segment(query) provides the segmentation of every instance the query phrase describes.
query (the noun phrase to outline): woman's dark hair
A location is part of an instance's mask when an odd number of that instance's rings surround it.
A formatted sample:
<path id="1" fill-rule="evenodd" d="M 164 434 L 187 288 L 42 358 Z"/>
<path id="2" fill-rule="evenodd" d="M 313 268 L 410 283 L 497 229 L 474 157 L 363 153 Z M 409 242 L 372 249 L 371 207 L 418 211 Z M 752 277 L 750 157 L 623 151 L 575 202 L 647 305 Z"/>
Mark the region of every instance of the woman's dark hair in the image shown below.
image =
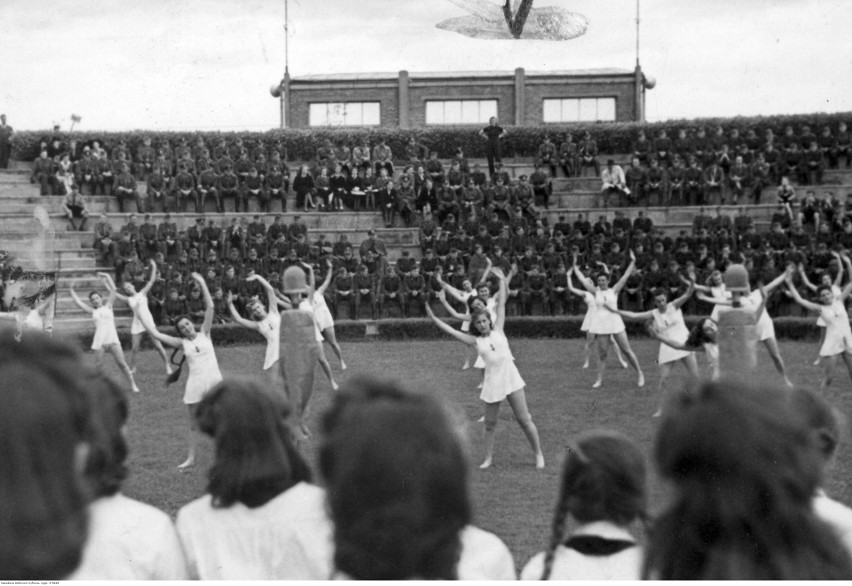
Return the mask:
<path id="1" fill-rule="evenodd" d="M 699 348 L 706 343 L 715 343 L 715 341 L 710 338 L 704 330 L 705 323 L 711 319 L 709 318 L 701 318 L 695 326 L 690 331 L 687 339 L 684 345 L 688 348 Z"/>
<path id="2" fill-rule="evenodd" d="M 735 381 L 705 382 L 695 394 L 680 394 L 667 409 L 656 436 L 655 457 L 661 475 L 675 485 L 673 504 L 656 520 L 646 553 L 644 576 L 657 579 L 824 580 L 852 577 L 852 561 L 834 532 L 813 512 L 812 501 L 821 479 L 822 462 L 816 456 L 813 435 L 790 406 L 784 389 L 753 387 Z"/>
<path id="3" fill-rule="evenodd" d="M 664 296 L 667 300 L 669 299 L 669 295 L 667 290 L 661 287 L 660 287 L 653 289 L 652 294 L 654 298 L 658 297 L 659 296 Z"/>
<path id="4" fill-rule="evenodd" d="M 92 401 L 92 428 L 93 432 L 86 464 L 85 472 L 88 483 L 95 498 L 114 495 L 119 491 L 128 471 L 125 462 L 128 455 L 128 446 L 123 431 L 129 415 L 129 403 L 124 390 L 112 379 L 98 372 L 92 372 L 86 382 Z"/>
<path id="5" fill-rule="evenodd" d="M 189 321 L 195 328 L 195 325 L 191 316 L 187 314 L 181 314 L 172 319 L 172 323 L 175 328 L 178 338 L 185 339 L 185 337 L 179 328 L 177 327 L 180 321 L 185 320 Z"/>
<path id="6" fill-rule="evenodd" d="M 796 388 L 789 392 L 788 399 L 794 412 L 798 414 L 812 434 L 819 457 L 826 463 L 832 459 L 842 438 L 846 421 L 842 413 L 828 402 L 821 394 L 811 390 L 800 388 Z"/>
<path id="7" fill-rule="evenodd" d="M 823 291 L 827 291 L 831 294 L 831 286 L 821 285 L 817 287 L 817 291 L 818 295 L 822 295 Z"/>
<path id="8" fill-rule="evenodd" d="M 319 454 L 320 471 L 328 487 L 328 504 L 335 527 L 335 568 L 355 579 L 456 579 L 461 546 L 459 533 L 472 520 L 467 481 L 467 462 L 461 440 L 445 409 L 434 397 L 407 392 L 392 382 L 357 377 L 337 394 L 321 422 L 323 438 Z"/>
<path id="9" fill-rule="evenodd" d="M 493 327 L 493 323 L 491 321 L 490 313 L 484 309 L 475 309 L 471 315 L 471 327 L 478 335 L 482 335 L 482 333 L 476 325 L 475 323 L 477 319 L 481 316 L 486 316 Z"/>
<path id="10" fill-rule="evenodd" d="M 636 442 L 621 433 L 609 431 L 598 431 L 585 434 L 569 447 L 569 452 L 562 469 L 560 491 L 552 525 L 551 539 L 546 552 L 541 580 L 549 579 L 556 549 L 565 540 L 569 515 L 582 524 L 605 520 L 624 527 L 637 519 L 645 520 L 646 500 L 646 468 L 643 454 L 636 446 Z"/>
<path id="11" fill-rule="evenodd" d="M 227 508 L 239 501 L 250 508 L 260 507 L 298 483 L 311 481 L 310 469 L 295 446 L 287 419 L 291 412 L 290 404 L 282 396 L 277 395 L 253 381 L 228 379 L 218 384 L 197 405 L 196 418 L 200 430 L 214 439 L 215 447 L 215 460 L 208 474 L 208 489 L 215 507 Z"/>
<path id="12" fill-rule="evenodd" d="M 0 526 L 0 576 L 7 580 L 57 580 L 65 578 L 78 566 L 87 535 L 87 506 L 89 499 L 78 460 L 79 449 L 90 438 L 89 403 L 82 376 L 83 366 L 80 354 L 71 347 L 38 333 L 28 332 L 20 342 L 14 342 L 11 329 L 0 328 L 0 395 L 4 399 L 0 415 Z"/>

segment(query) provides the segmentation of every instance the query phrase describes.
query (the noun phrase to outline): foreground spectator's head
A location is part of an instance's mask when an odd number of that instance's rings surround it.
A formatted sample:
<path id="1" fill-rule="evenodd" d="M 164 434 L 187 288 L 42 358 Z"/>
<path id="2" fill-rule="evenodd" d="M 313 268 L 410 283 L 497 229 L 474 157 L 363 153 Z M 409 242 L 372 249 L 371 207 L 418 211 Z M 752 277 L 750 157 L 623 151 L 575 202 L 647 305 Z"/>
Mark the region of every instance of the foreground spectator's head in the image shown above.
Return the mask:
<path id="1" fill-rule="evenodd" d="M 569 448 L 569 452 L 562 469 L 560 490 L 552 525 L 551 539 L 545 556 L 542 580 L 549 579 L 556 549 L 566 538 L 568 516 L 582 524 L 605 521 L 624 528 L 637 520 L 644 520 L 646 503 L 646 468 L 643 454 L 636 446 L 636 442 L 621 433 L 607 431 L 589 432 L 580 437 Z"/>
<path id="2" fill-rule="evenodd" d="M 128 447 L 124 432 L 129 414 L 129 403 L 125 390 L 112 379 L 94 372 L 86 380 L 86 386 L 91 397 L 91 427 L 92 431 L 85 471 L 86 478 L 93 496 L 97 498 L 113 495 L 120 491 L 123 482 L 127 475 L 126 459 L 128 455 Z"/>
<path id="3" fill-rule="evenodd" d="M 310 480 L 309 468 L 295 447 L 287 419 L 290 413 L 290 407 L 283 397 L 265 389 L 253 381 L 229 379 L 220 383 L 204 396 L 197 409 L 196 417 L 200 431 L 213 438 L 215 446 L 215 459 L 208 475 L 208 491 L 212 497 L 214 507 L 226 508 L 238 502 L 250 508 L 262 506 L 297 483 Z"/>
<path id="4" fill-rule="evenodd" d="M 656 436 L 655 457 L 661 475 L 674 485 L 673 502 L 656 522 L 647 551 L 645 574 L 658 579 L 835 579 L 852 577 L 852 562 L 832 530 L 816 517 L 811 504 L 821 480 L 822 467 L 812 433 L 787 400 L 784 389 L 754 387 L 725 380 L 704 384 L 696 394 L 680 396 L 668 409 Z"/>
<path id="5" fill-rule="evenodd" d="M 69 347 L 38 334 L 29 334 L 16 343 L 11 331 L 0 329 L 0 395 L 4 399 L 0 415 L 0 553 L 0 578 L 11 580 L 58 580 L 67 577 L 78 565 L 87 534 L 86 510 L 88 496 L 83 478 L 87 440 L 89 436 L 89 407 L 79 354 Z"/>
<path id="6" fill-rule="evenodd" d="M 459 533 L 471 520 L 471 509 L 467 485 L 467 463 L 461 440 L 443 406 L 432 396 L 407 392 L 393 383 L 364 378 L 354 380 L 334 398 L 322 421 L 323 440 L 319 456 L 320 471 L 328 487 L 329 508 L 335 527 L 335 565 L 337 570 L 355 579 L 455 579 L 461 547 Z"/>

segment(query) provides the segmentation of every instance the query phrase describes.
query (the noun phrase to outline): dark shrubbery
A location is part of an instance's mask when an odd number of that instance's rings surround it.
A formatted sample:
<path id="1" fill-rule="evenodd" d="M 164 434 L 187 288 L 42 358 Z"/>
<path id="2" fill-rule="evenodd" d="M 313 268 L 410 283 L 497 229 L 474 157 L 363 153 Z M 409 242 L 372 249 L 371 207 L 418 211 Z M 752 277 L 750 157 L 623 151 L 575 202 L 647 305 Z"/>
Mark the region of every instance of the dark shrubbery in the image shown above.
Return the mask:
<path id="1" fill-rule="evenodd" d="M 341 140 L 352 148 L 365 138 L 374 146 L 384 137 L 397 158 L 402 157 L 407 140 L 412 136 L 432 150 L 437 150 L 441 158 L 451 158 L 460 145 L 468 158 L 484 158 L 485 141 L 478 135 L 476 128 L 464 127 L 416 128 L 301 129 L 273 130 L 265 132 L 162 132 L 141 130 L 118 132 L 103 132 L 85 131 L 59 135 L 66 141 L 72 136 L 81 144 L 97 139 L 108 151 L 123 139 L 134 153 L 144 137 L 151 137 L 155 145 L 164 138 L 174 142 L 185 137 L 191 146 L 200 135 L 211 148 L 220 137 L 229 142 L 239 137 L 252 142 L 261 140 L 270 145 L 280 138 L 287 147 L 290 161 L 308 161 L 314 158 L 317 148 L 327 139 L 335 143 Z M 545 133 L 556 136 L 555 142 L 561 142 L 563 134 L 570 131 L 578 141 L 587 129 L 598 143 L 601 154 L 628 153 L 639 128 L 653 135 L 664 128 L 674 140 L 680 127 L 694 132 L 699 126 L 714 127 L 721 125 L 727 131 L 736 127 L 743 133 L 753 128 L 760 137 L 768 128 L 780 136 L 786 126 L 791 125 L 798 134 L 804 125 L 809 125 L 815 133 L 826 124 L 835 129 L 840 121 L 852 122 L 852 112 L 829 114 L 806 114 L 746 117 L 675 120 L 652 123 L 584 123 L 527 127 L 507 127 L 508 133 L 503 142 L 503 154 L 507 157 L 530 157 L 535 155 Z M 52 134 L 46 131 L 19 131 L 13 137 L 13 157 L 19 160 L 32 160 L 37 157 L 39 140 Z"/>

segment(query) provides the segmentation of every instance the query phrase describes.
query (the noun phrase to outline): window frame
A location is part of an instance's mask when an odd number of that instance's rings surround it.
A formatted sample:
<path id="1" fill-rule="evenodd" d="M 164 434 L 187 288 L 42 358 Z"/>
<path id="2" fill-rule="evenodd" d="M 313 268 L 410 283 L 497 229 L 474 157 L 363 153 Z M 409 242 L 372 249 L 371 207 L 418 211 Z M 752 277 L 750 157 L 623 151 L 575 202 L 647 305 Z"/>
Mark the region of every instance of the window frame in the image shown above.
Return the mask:
<path id="1" fill-rule="evenodd" d="M 487 124 L 491 117 L 499 117 L 500 105 L 500 100 L 495 97 L 474 97 L 468 98 L 446 97 L 429 97 L 424 99 L 424 125 L 437 127 L 460 126 L 480 127 Z M 430 122 L 428 118 L 429 114 L 429 103 L 439 103 L 444 105 L 444 112 L 446 109 L 446 104 L 451 102 L 458 102 L 460 114 L 464 112 L 464 104 L 475 102 L 479 104 L 479 110 L 481 111 L 483 102 L 491 102 L 494 106 L 494 111 L 488 115 L 484 121 L 468 122 Z"/>
<path id="2" fill-rule="evenodd" d="M 599 123 L 611 123 L 618 122 L 618 96 L 614 95 L 581 95 L 577 96 L 551 96 L 543 97 L 541 106 L 542 120 L 542 124 L 566 124 Z M 576 120 L 564 120 L 560 115 L 560 120 L 545 120 L 546 107 L 546 103 L 551 101 L 564 102 L 569 100 L 573 100 L 577 102 L 577 110 L 578 116 Z M 596 100 L 596 117 L 593 119 L 582 119 L 580 116 L 580 108 L 583 100 Z M 601 119 L 597 117 L 600 110 L 600 100 L 612 100 L 612 119 Z M 564 105 L 560 103 L 560 114 L 564 108 Z"/>
<path id="3" fill-rule="evenodd" d="M 346 101 L 321 101 L 308 103 L 308 128 L 341 128 L 372 127 L 381 126 L 381 116 L 382 104 L 381 100 L 350 100 Z M 344 121 L 346 118 L 346 109 L 352 105 L 361 105 L 361 110 L 360 115 L 362 122 L 358 123 L 350 123 L 334 124 L 329 122 L 329 106 L 340 104 L 344 107 Z M 364 123 L 364 106 L 368 104 L 377 106 L 377 118 L 375 123 Z M 319 124 L 314 124 L 312 118 L 312 111 L 315 106 L 323 106 L 324 104 L 326 111 L 325 123 Z"/>

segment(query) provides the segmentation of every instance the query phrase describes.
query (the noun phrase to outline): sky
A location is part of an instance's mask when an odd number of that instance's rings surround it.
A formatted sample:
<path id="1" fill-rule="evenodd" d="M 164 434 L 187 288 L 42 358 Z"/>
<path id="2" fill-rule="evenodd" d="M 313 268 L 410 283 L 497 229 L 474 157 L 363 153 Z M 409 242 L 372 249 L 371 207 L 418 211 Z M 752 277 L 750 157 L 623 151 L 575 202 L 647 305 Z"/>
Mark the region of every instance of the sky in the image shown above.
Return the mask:
<path id="1" fill-rule="evenodd" d="M 269 87 L 280 80 L 284 70 L 284 0 L 0 0 L 0 109 L 16 129 L 45 129 L 56 123 L 68 130 L 71 113 L 81 116 L 79 130 L 265 130 L 278 127 L 278 102 L 269 95 Z M 852 111 L 852 18 L 848 0 L 644 0 L 641 5 L 641 65 L 647 76 L 655 77 L 658 85 L 647 93 L 647 120 L 723 116 Z M 636 0 L 536 0 L 534 7 L 557 5 L 585 15 L 591 21 L 585 36 L 563 42 L 475 40 L 434 27 L 439 21 L 467 14 L 448 0 L 289 0 L 289 68 L 291 75 L 357 72 L 438 71 L 583 69 L 603 67 L 634 68 Z"/>

